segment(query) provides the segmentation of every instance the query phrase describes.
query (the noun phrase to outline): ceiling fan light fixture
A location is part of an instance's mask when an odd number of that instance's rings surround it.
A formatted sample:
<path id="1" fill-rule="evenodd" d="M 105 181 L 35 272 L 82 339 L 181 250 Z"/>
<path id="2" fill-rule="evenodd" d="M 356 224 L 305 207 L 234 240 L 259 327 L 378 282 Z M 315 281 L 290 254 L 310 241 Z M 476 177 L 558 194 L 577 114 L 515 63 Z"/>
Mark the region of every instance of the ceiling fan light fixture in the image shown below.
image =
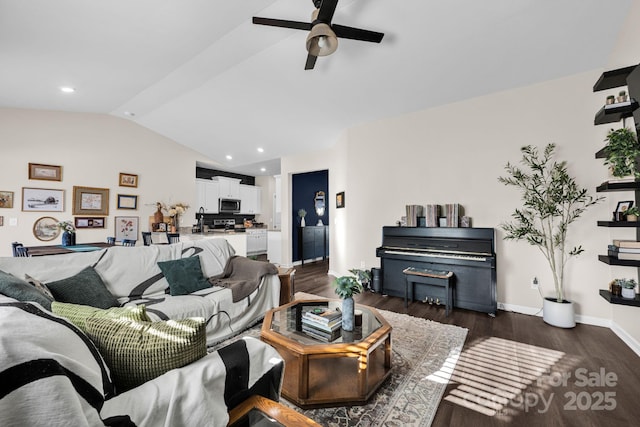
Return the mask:
<path id="1" fill-rule="evenodd" d="M 324 23 L 319 23 L 314 25 L 306 39 L 306 47 L 309 54 L 315 56 L 327 56 L 335 52 L 338 46 L 338 40 L 336 35 L 330 27 L 330 26 Z"/>

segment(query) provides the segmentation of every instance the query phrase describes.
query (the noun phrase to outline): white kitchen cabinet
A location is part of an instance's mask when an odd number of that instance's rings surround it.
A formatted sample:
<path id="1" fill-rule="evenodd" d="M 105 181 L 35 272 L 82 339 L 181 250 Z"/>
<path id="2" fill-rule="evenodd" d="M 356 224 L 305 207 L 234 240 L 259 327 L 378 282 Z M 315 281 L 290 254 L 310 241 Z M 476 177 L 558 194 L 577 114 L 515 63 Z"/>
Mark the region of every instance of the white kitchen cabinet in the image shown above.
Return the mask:
<path id="1" fill-rule="evenodd" d="M 219 185 L 219 197 L 222 198 L 236 199 L 240 199 L 240 184 L 241 180 L 239 179 L 224 177 L 220 176 L 212 177 L 212 181 L 215 182 Z"/>
<path id="2" fill-rule="evenodd" d="M 257 255 L 267 254 L 268 250 L 268 238 L 267 229 L 253 228 L 248 228 L 246 231 L 247 240 L 246 238 L 247 244 L 246 250 L 248 256 Z"/>
<path id="3" fill-rule="evenodd" d="M 195 205 L 196 213 L 203 206 L 205 213 L 218 213 L 219 186 L 218 183 L 211 180 L 201 179 L 196 179 L 196 207 Z"/>
<path id="4" fill-rule="evenodd" d="M 261 187 L 248 185 L 240 185 L 241 214 L 249 214 L 253 215 L 261 213 Z"/>

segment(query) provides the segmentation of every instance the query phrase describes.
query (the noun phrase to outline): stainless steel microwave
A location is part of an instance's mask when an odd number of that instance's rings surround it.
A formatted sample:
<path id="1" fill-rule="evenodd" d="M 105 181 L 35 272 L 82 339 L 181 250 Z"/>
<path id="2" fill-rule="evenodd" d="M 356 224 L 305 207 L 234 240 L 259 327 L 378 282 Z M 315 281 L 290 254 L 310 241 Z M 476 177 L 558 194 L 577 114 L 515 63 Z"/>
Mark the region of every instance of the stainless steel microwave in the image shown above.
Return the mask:
<path id="1" fill-rule="evenodd" d="M 241 201 L 237 199 L 219 198 L 219 213 L 240 213 Z"/>

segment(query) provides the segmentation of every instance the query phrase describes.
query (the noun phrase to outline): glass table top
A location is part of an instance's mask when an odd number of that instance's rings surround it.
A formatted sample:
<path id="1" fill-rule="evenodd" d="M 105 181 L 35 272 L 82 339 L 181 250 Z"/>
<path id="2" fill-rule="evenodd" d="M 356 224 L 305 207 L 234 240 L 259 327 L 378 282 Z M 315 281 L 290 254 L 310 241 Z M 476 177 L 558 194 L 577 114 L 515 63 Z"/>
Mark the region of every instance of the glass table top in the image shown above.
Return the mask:
<path id="1" fill-rule="evenodd" d="M 341 329 L 337 329 L 328 341 L 321 340 L 303 331 L 303 325 L 302 321 L 304 313 L 313 311 L 317 309 L 329 309 L 336 310 L 341 308 L 341 301 L 337 300 L 322 300 L 318 301 L 300 302 L 291 306 L 276 310 L 273 315 L 270 329 L 290 339 L 306 345 L 323 344 L 329 343 L 333 344 L 340 343 L 357 343 L 366 339 L 374 332 L 380 328 L 382 324 L 373 312 L 368 307 L 356 305 L 355 309 L 356 313 L 356 318 L 354 330 L 349 332 Z M 358 318 L 359 313 L 361 314 L 361 322 Z"/>

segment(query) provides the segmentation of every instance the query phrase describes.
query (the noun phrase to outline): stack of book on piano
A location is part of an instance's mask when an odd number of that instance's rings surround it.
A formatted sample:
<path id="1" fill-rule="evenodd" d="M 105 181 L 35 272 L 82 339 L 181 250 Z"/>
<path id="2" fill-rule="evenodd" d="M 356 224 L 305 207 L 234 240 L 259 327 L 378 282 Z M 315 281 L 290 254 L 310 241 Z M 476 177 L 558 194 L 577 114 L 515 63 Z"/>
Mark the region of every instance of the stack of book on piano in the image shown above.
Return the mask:
<path id="1" fill-rule="evenodd" d="M 322 308 L 307 312 L 304 313 L 302 317 L 302 331 L 308 335 L 324 342 L 330 342 L 341 336 L 341 326 L 342 320 L 341 311 L 333 310 L 326 308 Z"/>
<path id="2" fill-rule="evenodd" d="M 436 204 L 429 204 L 425 206 L 426 210 L 426 227 L 438 227 L 439 225 L 440 209 L 440 205 Z"/>
<path id="3" fill-rule="evenodd" d="M 424 216 L 424 206 L 420 205 L 406 205 L 406 221 L 408 227 L 418 227 L 418 221 L 417 217 Z"/>
<path id="4" fill-rule="evenodd" d="M 608 255 L 622 260 L 640 260 L 640 241 L 618 240 L 614 240 L 612 245 L 608 245 Z"/>

